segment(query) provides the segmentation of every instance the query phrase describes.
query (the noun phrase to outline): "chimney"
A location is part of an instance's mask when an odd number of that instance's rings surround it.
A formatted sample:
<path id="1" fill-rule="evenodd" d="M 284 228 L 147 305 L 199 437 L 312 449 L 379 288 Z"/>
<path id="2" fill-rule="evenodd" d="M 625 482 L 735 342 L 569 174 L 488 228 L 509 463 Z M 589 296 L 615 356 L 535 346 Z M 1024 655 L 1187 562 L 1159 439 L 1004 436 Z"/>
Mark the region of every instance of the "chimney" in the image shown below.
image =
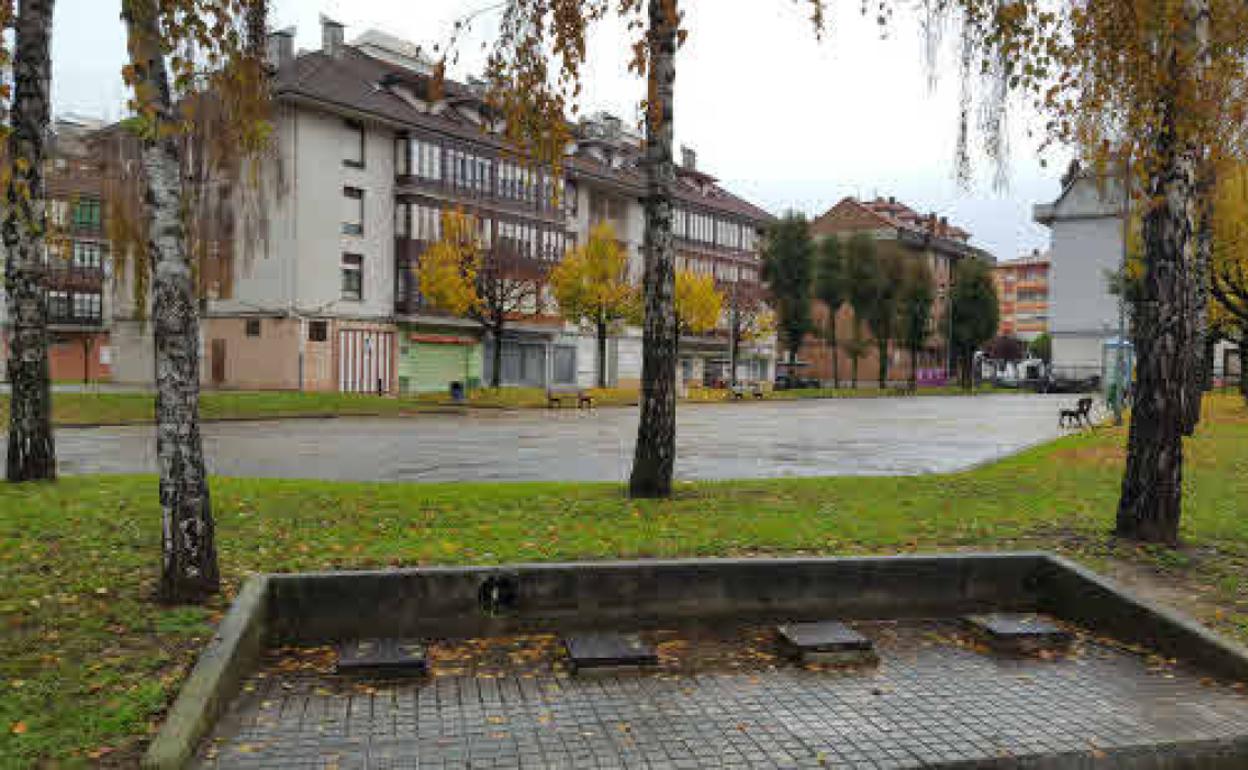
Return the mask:
<path id="1" fill-rule="evenodd" d="M 321 14 L 320 19 L 322 30 L 322 52 L 328 56 L 336 58 L 341 55 L 344 45 L 344 25 Z"/>
<path id="2" fill-rule="evenodd" d="M 290 63 L 293 59 L 293 40 L 295 32 L 295 27 L 288 28 L 271 32 L 267 35 L 266 46 L 266 62 L 272 69 L 278 69 Z"/>
<path id="3" fill-rule="evenodd" d="M 692 171 L 697 171 L 697 154 L 695 150 L 689 147 L 681 145 L 682 166 L 687 170 Z"/>

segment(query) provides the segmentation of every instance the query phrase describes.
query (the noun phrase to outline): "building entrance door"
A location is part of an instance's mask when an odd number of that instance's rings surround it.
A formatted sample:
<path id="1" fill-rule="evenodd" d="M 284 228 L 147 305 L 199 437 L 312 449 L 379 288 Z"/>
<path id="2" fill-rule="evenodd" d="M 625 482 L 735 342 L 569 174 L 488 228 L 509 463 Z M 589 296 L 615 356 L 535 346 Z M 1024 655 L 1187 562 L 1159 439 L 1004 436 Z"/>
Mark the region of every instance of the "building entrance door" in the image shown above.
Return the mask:
<path id="1" fill-rule="evenodd" d="M 224 384 L 225 380 L 226 364 L 226 339 L 213 339 L 211 345 L 211 383 L 214 387 L 218 387 Z"/>

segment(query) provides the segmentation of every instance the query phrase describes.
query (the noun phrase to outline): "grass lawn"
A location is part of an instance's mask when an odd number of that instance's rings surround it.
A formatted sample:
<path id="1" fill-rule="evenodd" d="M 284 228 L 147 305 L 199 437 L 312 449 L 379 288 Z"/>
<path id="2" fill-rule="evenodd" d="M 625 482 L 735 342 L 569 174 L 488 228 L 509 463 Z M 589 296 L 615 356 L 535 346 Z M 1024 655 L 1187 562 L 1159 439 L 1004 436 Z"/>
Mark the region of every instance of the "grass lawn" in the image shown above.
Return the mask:
<path id="1" fill-rule="evenodd" d="M 333 393 L 269 391 L 205 391 L 201 397 L 201 417 L 210 420 L 233 419 L 259 419 L 306 416 L 399 416 L 456 406 L 443 394 L 394 397 Z M 148 392 L 60 392 L 53 395 L 53 419 L 59 425 L 111 425 L 149 423 L 154 419 L 154 397 Z M 543 408 L 547 406 L 546 390 L 537 388 L 474 389 L 469 395 L 468 406 L 478 408 Z M 872 388 L 796 390 L 769 392 L 765 398 L 783 400 L 813 398 L 860 398 L 898 396 L 897 391 Z M 598 406 L 629 406 L 638 404 L 638 392 L 628 389 L 590 389 Z M 728 401 L 729 391 L 690 387 L 686 402 Z M 9 414 L 9 395 L 0 393 L 0 431 L 7 425 Z M 931 388 L 921 390 L 922 395 L 966 395 L 958 388 Z M 977 392 L 1011 392 L 982 388 Z"/>
<path id="2" fill-rule="evenodd" d="M 234 479 L 214 479 L 213 490 L 226 595 L 208 607 L 162 608 L 150 601 L 158 565 L 159 516 L 153 477 L 78 477 L 52 485 L 0 486 L 0 754 L 0 767 L 25 767 L 45 758 L 67 766 L 101 759 L 119 766 L 134 762 L 234 591 L 248 572 L 432 564 L 691 555 L 884 553 L 965 548 L 1044 548 L 1064 552 L 1100 569 L 1129 567 L 1174 590 L 1173 599 L 1211 625 L 1248 640 L 1248 412 L 1234 397 L 1213 398 L 1199 436 L 1189 442 L 1184 550 L 1176 552 L 1129 547 L 1109 539 L 1123 459 L 1124 431 L 1107 428 L 1066 438 L 979 470 L 953 475 L 904 478 L 840 478 L 683 484 L 670 502 L 631 502 L 616 485 L 532 484 L 360 484 Z"/>

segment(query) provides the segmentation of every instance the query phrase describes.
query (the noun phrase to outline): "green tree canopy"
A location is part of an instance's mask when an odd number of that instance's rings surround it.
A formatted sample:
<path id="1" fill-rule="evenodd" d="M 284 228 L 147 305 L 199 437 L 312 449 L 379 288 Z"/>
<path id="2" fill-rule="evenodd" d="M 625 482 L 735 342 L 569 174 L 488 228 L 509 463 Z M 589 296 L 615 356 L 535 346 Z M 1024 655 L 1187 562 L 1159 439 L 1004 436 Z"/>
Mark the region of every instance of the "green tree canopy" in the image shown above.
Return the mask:
<path id="1" fill-rule="evenodd" d="M 1030 354 L 1035 357 L 1040 359 L 1046 363 L 1051 363 L 1052 359 L 1052 338 L 1050 334 L 1046 332 L 1033 339 L 1029 346 Z"/>
<path id="2" fill-rule="evenodd" d="M 768 230 L 764 251 L 763 276 L 770 288 L 774 300 L 778 330 L 783 346 L 789 353 L 790 360 L 794 360 L 805 336 L 812 329 L 811 300 L 814 277 L 814 246 L 805 214 L 790 212 Z"/>
<path id="3" fill-rule="evenodd" d="M 959 262 L 955 272 L 955 282 L 952 292 L 952 342 L 955 353 L 963 365 L 962 370 L 963 384 L 969 387 L 971 380 L 971 366 L 975 351 L 994 336 L 999 325 L 999 314 L 997 294 L 988 264 L 978 259 L 970 258 Z"/>

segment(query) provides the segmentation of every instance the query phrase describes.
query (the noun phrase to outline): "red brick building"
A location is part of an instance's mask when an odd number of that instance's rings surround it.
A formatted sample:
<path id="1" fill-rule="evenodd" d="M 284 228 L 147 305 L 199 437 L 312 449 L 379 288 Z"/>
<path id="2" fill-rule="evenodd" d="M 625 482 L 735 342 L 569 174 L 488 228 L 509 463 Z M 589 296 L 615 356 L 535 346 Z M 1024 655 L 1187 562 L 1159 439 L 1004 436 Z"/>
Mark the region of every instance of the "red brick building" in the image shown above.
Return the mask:
<path id="1" fill-rule="evenodd" d="M 947 301 L 957 263 L 962 259 L 973 258 L 993 262 L 991 254 L 969 244 L 971 234 L 934 213 L 923 215 L 892 197 L 863 201 L 847 196 L 811 223 L 811 233 L 817 242 L 829 237 L 847 239 L 858 233 L 866 233 L 881 243 L 897 248 L 908 258 L 926 260 L 935 284 L 936 298 L 929 338 L 919 358 L 919 369 L 928 373 L 944 372 L 949 358 Z M 798 357 L 810 365 L 800 371 L 801 376 L 832 382 L 834 369 L 830 349 L 822 335 L 828 324 L 828 308 L 816 300 L 813 315 L 819 334 L 809 336 Z M 852 363 L 844 344 L 853 337 L 855 321 L 853 310 L 846 304 L 840 308 L 836 320 L 839 377 L 842 382 L 849 382 Z M 859 361 L 859 384 L 876 383 L 879 366 L 878 347 L 864 323 L 860 335 L 868 344 Z M 889 377 L 891 381 L 904 381 L 910 378 L 910 357 L 901 344 L 889 343 Z"/>
<path id="2" fill-rule="evenodd" d="M 49 224 L 52 235 L 47 239 L 46 254 L 48 282 L 49 364 L 52 381 L 98 382 L 110 378 L 110 356 L 105 291 L 109 249 L 105 223 L 105 210 L 101 160 L 91 144 L 91 136 L 102 124 L 88 119 L 63 118 L 56 121 L 45 173 Z M 6 330 L 3 353 L 7 362 L 8 335 Z"/>
<path id="3" fill-rule="evenodd" d="M 1037 251 L 1025 257 L 997 264 L 993 273 L 998 295 L 1000 318 L 999 334 L 1030 341 L 1047 332 L 1049 315 L 1049 289 L 1050 263 L 1048 255 Z"/>

